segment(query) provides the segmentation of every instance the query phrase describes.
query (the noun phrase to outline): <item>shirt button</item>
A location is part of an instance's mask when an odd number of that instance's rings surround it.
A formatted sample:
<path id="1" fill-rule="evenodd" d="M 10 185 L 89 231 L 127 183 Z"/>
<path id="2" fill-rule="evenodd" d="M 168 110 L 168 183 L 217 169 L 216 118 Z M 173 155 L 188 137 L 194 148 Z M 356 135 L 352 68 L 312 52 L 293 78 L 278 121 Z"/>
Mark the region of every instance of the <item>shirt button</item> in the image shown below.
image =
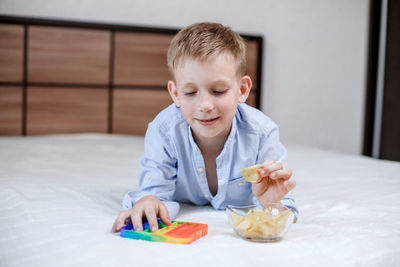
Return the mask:
<path id="1" fill-rule="evenodd" d="M 198 148 L 196 147 L 194 148 L 197 153 L 198 149 Z"/>
<path id="2" fill-rule="evenodd" d="M 207 198 L 210 196 L 208 194 L 204 194 L 204 197 Z"/>
<path id="3" fill-rule="evenodd" d="M 243 182 L 239 182 L 238 185 L 239 187 L 244 185 L 244 183 Z"/>
<path id="4" fill-rule="evenodd" d="M 149 174 L 146 176 L 149 180 L 151 178 L 151 174 Z"/>
<path id="5" fill-rule="evenodd" d="M 201 173 L 205 170 L 201 167 L 199 167 L 198 170 L 199 173 Z"/>

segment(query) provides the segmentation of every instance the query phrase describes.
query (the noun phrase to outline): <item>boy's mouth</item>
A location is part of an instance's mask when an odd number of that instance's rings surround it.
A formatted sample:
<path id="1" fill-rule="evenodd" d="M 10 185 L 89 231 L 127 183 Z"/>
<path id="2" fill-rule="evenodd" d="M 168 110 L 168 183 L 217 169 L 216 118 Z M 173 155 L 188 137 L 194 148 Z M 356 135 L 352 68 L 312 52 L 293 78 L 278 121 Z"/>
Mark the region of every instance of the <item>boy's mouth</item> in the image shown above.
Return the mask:
<path id="1" fill-rule="evenodd" d="M 218 117 L 214 117 L 216 118 L 204 119 L 197 119 L 197 121 L 201 124 L 205 126 L 208 126 L 213 124 L 220 118 Z"/>

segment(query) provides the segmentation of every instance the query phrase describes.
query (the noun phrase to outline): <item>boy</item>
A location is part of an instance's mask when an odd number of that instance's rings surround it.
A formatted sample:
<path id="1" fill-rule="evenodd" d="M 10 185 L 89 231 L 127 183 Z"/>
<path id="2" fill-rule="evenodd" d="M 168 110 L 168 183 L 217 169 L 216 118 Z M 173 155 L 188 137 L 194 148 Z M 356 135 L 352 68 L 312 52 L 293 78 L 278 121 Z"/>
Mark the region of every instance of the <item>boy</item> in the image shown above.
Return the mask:
<path id="1" fill-rule="evenodd" d="M 141 173 L 138 191 L 127 193 L 122 203 L 126 210 L 121 212 L 115 221 L 111 231 L 117 232 L 130 221 L 136 230 L 142 230 L 142 217 L 146 216 L 152 231 L 157 230 L 157 217 L 161 218 L 164 224 L 169 225 L 171 218 L 175 217 L 179 210 L 179 201 L 201 205 L 210 204 L 217 209 L 223 209 L 229 204 L 239 206 L 255 204 L 262 206 L 271 202 L 279 202 L 291 208 L 297 216 L 297 209 L 289 192 L 295 187 L 295 182 L 290 179 L 292 171 L 282 166 L 281 162 L 286 155 L 286 149 L 280 144 L 278 129 L 275 123 L 258 110 L 244 104 L 249 94 L 252 83 L 251 78 L 245 74 L 246 60 L 246 50 L 244 41 L 239 35 L 228 28 L 216 23 L 196 23 L 182 30 L 171 41 L 168 53 L 168 65 L 173 78 L 168 84 L 168 89 L 174 103 L 165 109 L 149 124 L 145 139 L 145 153 L 141 161 Z M 241 175 L 241 168 L 263 163 L 259 170 L 261 177 L 255 184 L 247 183 Z"/>

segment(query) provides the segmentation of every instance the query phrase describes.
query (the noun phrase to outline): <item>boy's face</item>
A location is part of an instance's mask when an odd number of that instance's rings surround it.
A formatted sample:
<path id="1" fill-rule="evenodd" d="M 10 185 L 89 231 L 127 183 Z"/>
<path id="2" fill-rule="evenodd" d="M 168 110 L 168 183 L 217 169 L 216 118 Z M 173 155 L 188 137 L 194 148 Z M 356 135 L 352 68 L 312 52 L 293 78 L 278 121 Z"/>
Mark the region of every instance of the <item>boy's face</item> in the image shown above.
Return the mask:
<path id="1" fill-rule="evenodd" d="M 204 61 L 195 60 L 191 58 L 187 58 L 182 61 L 175 70 L 175 81 L 168 81 L 168 87 L 169 91 L 176 105 L 181 108 L 184 117 L 191 127 L 195 138 L 200 139 L 204 141 L 208 138 L 226 138 L 230 131 L 232 120 L 235 115 L 238 103 L 244 103 L 248 96 L 251 86 L 251 80 L 249 76 L 238 77 L 236 63 L 231 55 L 221 54 Z"/>

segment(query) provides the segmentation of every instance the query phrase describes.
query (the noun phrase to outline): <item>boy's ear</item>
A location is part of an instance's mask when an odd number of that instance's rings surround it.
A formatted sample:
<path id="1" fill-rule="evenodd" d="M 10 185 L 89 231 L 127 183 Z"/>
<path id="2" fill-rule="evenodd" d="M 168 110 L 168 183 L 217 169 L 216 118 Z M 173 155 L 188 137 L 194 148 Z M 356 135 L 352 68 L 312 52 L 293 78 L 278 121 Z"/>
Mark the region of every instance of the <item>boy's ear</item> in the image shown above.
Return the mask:
<path id="1" fill-rule="evenodd" d="M 178 96 L 178 91 L 176 87 L 175 82 L 171 80 L 169 80 L 168 83 L 168 90 L 171 97 L 177 107 L 180 107 L 180 102 Z"/>
<path id="2" fill-rule="evenodd" d="M 252 86 L 252 82 L 250 77 L 247 74 L 240 79 L 240 93 L 238 101 L 240 103 L 245 103 L 248 97 Z"/>

